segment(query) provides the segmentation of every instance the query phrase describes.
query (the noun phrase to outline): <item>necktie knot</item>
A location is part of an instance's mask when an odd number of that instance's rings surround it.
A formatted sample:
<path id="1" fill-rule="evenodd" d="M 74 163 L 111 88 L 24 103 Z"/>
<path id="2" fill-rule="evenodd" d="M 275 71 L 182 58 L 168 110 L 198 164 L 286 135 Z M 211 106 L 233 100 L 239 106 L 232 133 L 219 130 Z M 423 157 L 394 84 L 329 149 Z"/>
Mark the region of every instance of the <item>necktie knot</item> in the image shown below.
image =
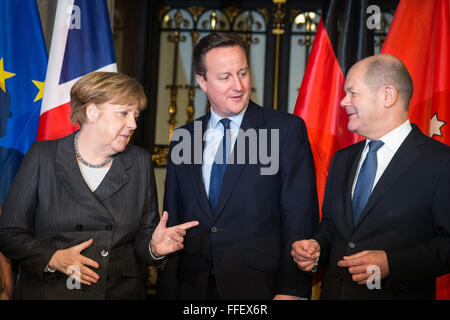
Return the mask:
<path id="1" fill-rule="evenodd" d="M 231 120 L 227 118 L 224 118 L 219 121 L 222 123 L 222 124 L 225 130 L 226 129 L 230 129 L 230 122 Z"/>
<path id="2" fill-rule="evenodd" d="M 369 152 L 374 152 L 376 153 L 384 144 L 385 143 L 380 140 L 373 140 L 369 142 Z"/>

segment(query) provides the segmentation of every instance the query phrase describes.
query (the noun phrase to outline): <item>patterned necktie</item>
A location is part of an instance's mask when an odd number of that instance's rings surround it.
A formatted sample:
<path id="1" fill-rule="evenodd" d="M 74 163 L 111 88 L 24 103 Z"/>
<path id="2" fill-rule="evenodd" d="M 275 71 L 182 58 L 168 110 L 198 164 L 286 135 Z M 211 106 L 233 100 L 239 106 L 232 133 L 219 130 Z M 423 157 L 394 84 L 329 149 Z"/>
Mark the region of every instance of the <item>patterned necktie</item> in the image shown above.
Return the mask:
<path id="1" fill-rule="evenodd" d="M 222 183 L 226 168 L 227 151 L 226 140 L 226 132 L 230 127 L 230 120 L 226 118 L 220 120 L 224 128 L 224 132 L 221 144 L 219 145 L 212 168 L 211 172 L 209 190 L 209 200 L 213 213 L 215 213 L 220 194 Z"/>
<path id="2" fill-rule="evenodd" d="M 369 142 L 369 151 L 361 167 L 354 191 L 353 200 L 353 205 L 354 225 L 356 226 L 363 211 L 371 194 L 376 173 L 377 169 L 377 153 L 378 149 L 382 147 L 384 143 L 379 140 L 374 140 Z"/>

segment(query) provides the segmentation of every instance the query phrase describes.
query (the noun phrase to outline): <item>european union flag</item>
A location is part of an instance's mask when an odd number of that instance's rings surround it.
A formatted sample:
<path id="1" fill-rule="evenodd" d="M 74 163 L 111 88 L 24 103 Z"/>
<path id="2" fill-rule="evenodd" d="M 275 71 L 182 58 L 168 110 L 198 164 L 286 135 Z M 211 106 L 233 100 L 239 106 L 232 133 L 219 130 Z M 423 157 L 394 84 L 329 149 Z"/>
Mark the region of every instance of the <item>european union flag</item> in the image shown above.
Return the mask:
<path id="1" fill-rule="evenodd" d="M 0 138 L 0 205 L 4 202 L 9 188 L 20 165 L 22 158 L 36 138 L 44 86 L 47 63 L 47 53 L 43 36 L 40 18 L 36 0 L 0 0 Z"/>

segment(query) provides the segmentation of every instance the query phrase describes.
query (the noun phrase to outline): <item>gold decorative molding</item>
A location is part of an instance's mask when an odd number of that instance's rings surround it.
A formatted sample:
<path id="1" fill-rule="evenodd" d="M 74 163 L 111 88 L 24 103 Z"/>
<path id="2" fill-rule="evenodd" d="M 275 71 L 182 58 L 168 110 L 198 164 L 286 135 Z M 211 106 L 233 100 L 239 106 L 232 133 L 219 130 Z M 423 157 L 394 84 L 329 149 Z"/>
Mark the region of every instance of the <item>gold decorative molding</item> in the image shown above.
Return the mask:
<path id="1" fill-rule="evenodd" d="M 273 0 L 273 2 L 276 6 L 273 12 L 273 26 L 272 33 L 276 36 L 275 57 L 274 83 L 273 109 L 278 109 L 278 81 L 279 75 L 280 43 L 280 36 L 284 34 L 284 24 L 286 17 L 286 9 L 282 5 L 286 3 L 286 0 Z"/>
<path id="2" fill-rule="evenodd" d="M 286 10 L 282 5 L 286 3 L 286 0 L 273 0 L 273 2 L 276 6 L 273 12 L 273 21 L 274 27 L 272 31 L 273 34 L 278 35 L 284 34 L 284 24 L 286 17 Z"/>
<path id="3" fill-rule="evenodd" d="M 195 99 L 196 87 L 197 89 L 196 83 L 195 76 L 193 71 L 191 71 L 190 80 L 190 84 L 186 85 L 185 87 L 188 91 L 188 104 L 186 110 L 187 114 L 187 118 L 186 123 L 188 123 L 194 120 L 195 108 Z M 193 65 L 193 56 L 194 56 L 193 52 L 198 40 L 199 36 L 199 32 L 197 31 L 192 31 L 191 33 L 192 45 L 192 64 L 190 65 Z"/>
<path id="4" fill-rule="evenodd" d="M 266 25 L 269 23 L 270 10 L 267 8 L 260 8 L 262 9 L 257 9 L 257 11 L 261 14 L 265 21 Z"/>
<path id="5" fill-rule="evenodd" d="M 230 23 L 231 26 L 234 20 L 243 10 L 240 8 L 234 6 L 230 6 L 223 9 L 224 12 L 228 19 Z"/>
<path id="6" fill-rule="evenodd" d="M 148 270 L 148 276 L 146 285 L 147 291 L 146 289 L 147 296 L 154 296 L 156 295 L 157 279 L 157 268 L 154 266 L 149 266 L 147 270 Z"/>
<path id="7" fill-rule="evenodd" d="M 199 6 L 191 6 L 193 7 L 188 7 L 187 9 L 192 16 L 195 24 L 197 22 L 200 15 L 205 11 L 205 7 Z"/>
<path id="8" fill-rule="evenodd" d="M 190 21 L 186 19 L 184 19 L 182 14 L 180 11 L 180 9 L 177 9 L 177 11 L 174 15 L 174 19 L 173 20 L 169 18 L 169 19 L 167 22 L 168 26 L 172 29 L 172 25 L 175 21 L 175 29 L 178 30 L 180 29 L 182 25 L 185 27 L 189 27 L 190 25 Z"/>
<path id="9" fill-rule="evenodd" d="M 175 29 L 173 35 L 168 35 L 167 40 L 174 43 L 175 47 L 173 58 L 172 84 L 166 86 L 167 89 L 170 89 L 170 95 L 169 118 L 168 122 L 169 124 L 169 144 L 177 121 L 176 119 L 177 105 L 177 99 L 178 89 L 184 87 L 177 84 L 178 59 L 179 51 L 179 41 L 183 42 L 187 39 L 185 35 L 181 35 L 179 30 L 182 24 L 187 27 L 190 23 L 189 20 L 183 18 L 183 16 L 179 9 L 178 9 L 174 15 L 174 21 L 169 19 L 168 24 L 170 28 L 173 21 L 175 22 Z"/>
<path id="10" fill-rule="evenodd" d="M 212 31 L 221 30 L 225 29 L 226 24 L 223 20 L 219 19 L 217 12 L 222 12 L 219 10 L 213 9 L 210 16 L 209 20 L 204 20 L 201 25 L 202 28 L 206 29 L 210 28 Z"/>
<path id="11" fill-rule="evenodd" d="M 384 15 L 381 15 L 380 20 L 380 25 L 381 29 L 376 33 L 374 34 L 377 35 L 378 32 L 379 34 L 379 41 L 378 41 L 375 39 L 374 45 L 382 47 L 385 41 L 387 33 L 388 25 L 388 21 Z"/>
<path id="12" fill-rule="evenodd" d="M 153 149 L 153 152 L 151 157 L 155 167 L 162 167 L 166 166 L 169 152 L 169 146 L 167 145 L 155 145 Z"/>
<path id="13" fill-rule="evenodd" d="M 309 48 L 310 47 L 312 43 L 311 42 L 312 34 L 314 34 L 315 33 L 317 28 L 317 24 L 314 19 L 315 19 L 317 15 L 315 12 L 310 11 L 306 12 L 301 12 L 295 16 L 294 21 L 297 26 L 305 26 L 305 33 L 306 31 L 305 39 L 299 39 L 297 44 L 304 45 Z"/>
<path id="14" fill-rule="evenodd" d="M 168 11 L 172 8 L 169 6 L 160 6 L 159 13 L 159 21 L 162 22 L 164 18 L 168 13 Z"/>

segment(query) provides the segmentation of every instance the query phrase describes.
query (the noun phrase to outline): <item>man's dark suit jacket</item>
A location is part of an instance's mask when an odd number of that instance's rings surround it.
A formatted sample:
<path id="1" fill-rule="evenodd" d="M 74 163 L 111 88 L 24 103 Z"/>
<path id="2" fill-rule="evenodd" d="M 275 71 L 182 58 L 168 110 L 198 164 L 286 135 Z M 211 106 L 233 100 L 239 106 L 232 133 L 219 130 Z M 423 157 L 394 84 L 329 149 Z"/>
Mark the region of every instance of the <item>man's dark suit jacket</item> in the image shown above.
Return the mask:
<path id="1" fill-rule="evenodd" d="M 450 147 L 424 136 L 413 124 L 413 129 L 399 148 L 375 187 L 356 227 L 354 228 L 351 195 L 352 185 L 365 141 L 360 142 L 337 152 L 332 159 L 328 176 L 323 207 L 323 215 L 318 234 L 314 237 L 321 245 L 321 256 L 318 267 L 327 267 L 323 280 L 321 299 L 435 299 L 435 285 L 436 277 L 450 272 Z M 386 250 L 390 274 L 381 281 L 381 289 L 370 289 L 365 285 L 360 285 L 352 280 L 347 268 L 338 267 L 336 262 L 347 256 L 365 250 Z"/>
<path id="2" fill-rule="evenodd" d="M 136 299 L 145 298 L 145 265 L 153 262 L 148 247 L 152 233 L 159 220 L 154 176 L 148 152 L 136 147 L 115 156 L 111 168 L 95 192 L 91 191 L 83 179 L 76 158 L 74 148 L 74 133 L 62 139 L 34 143 L 25 157 L 8 194 L 0 221 L 0 251 L 9 258 L 18 262 L 21 268 L 15 297 L 21 299 Z M 53 273 L 43 272 L 56 250 L 68 248 L 93 238 L 93 244 L 81 254 L 96 261 L 100 265 L 99 269 L 94 269 L 100 276 L 98 283 L 90 286 L 81 285 L 81 290 L 67 288 L 67 276 L 57 271 Z"/>
<path id="3" fill-rule="evenodd" d="M 271 299 L 276 294 L 289 294 L 302 297 L 309 297 L 311 288 L 311 278 L 297 269 L 290 254 L 292 241 L 314 235 L 318 222 L 318 209 L 313 159 L 304 122 L 298 117 L 259 106 L 250 101 L 243 118 L 241 129 L 264 129 L 270 133 L 270 129 L 279 129 L 279 171 L 272 175 L 261 175 L 260 170 L 264 165 L 260 163 L 250 165 L 248 156 L 249 146 L 246 146 L 247 158 L 246 164 L 228 164 L 224 178 L 216 214 L 212 213 L 202 178 L 202 164 L 174 164 L 171 159 L 173 147 L 178 143 L 172 142 L 167 171 L 165 195 L 165 208 L 169 213 L 169 224 L 173 225 L 190 220 L 199 220 L 199 225 L 189 230 L 184 241 L 185 248 L 169 257 L 167 267 L 159 274 L 157 294 L 162 299 L 207 299 L 207 284 L 210 273 L 213 269 L 221 299 Z M 209 114 L 197 119 L 201 124 L 200 137 L 207 128 Z M 183 127 L 194 137 L 194 121 Z"/>

